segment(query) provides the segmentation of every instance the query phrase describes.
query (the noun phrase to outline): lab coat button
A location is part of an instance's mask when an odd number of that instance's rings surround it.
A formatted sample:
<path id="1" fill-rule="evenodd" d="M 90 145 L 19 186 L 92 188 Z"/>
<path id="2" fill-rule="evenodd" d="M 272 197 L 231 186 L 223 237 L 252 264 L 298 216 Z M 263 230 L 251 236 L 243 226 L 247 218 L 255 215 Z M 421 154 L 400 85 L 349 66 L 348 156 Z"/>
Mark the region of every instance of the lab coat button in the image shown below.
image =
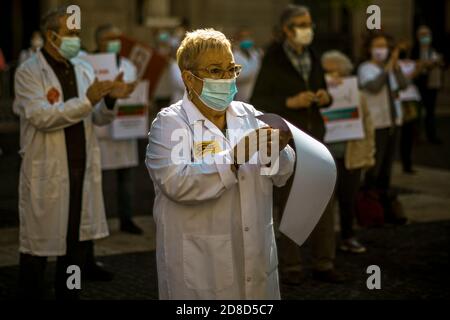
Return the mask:
<path id="1" fill-rule="evenodd" d="M 251 282 L 252 278 L 251 277 L 247 277 L 247 282 Z"/>
<path id="2" fill-rule="evenodd" d="M 244 231 L 245 229 L 245 231 L 249 231 L 249 227 L 245 227 Z"/>

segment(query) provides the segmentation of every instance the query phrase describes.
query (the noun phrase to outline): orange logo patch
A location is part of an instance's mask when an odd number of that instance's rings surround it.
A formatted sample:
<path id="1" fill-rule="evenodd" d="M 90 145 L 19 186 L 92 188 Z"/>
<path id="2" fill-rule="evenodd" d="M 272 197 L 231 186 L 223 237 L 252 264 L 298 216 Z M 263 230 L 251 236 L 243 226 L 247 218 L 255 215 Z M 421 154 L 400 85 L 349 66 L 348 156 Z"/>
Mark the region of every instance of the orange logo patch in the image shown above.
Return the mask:
<path id="1" fill-rule="evenodd" d="M 52 87 L 47 93 L 47 99 L 50 104 L 53 104 L 59 100 L 60 94 L 59 92 L 56 88 Z"/>

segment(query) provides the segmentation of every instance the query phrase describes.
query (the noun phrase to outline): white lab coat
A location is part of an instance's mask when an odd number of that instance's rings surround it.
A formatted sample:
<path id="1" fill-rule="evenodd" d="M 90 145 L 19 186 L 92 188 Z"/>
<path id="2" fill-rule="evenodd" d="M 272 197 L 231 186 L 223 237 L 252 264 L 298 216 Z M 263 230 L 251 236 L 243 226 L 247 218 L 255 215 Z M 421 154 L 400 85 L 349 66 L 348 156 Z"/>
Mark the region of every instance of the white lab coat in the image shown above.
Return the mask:
<path id="1" fill-rule="evenodd" d="M 64 128 L 83 120 L 86 140 L 86 166 L 84 179 L 79 241 L 102 238 L 108 236 L 108 228 L 105 215 L 102 191 L 100 159 L 100 151 L 92 124 L 101 125 L 109 123 L 115 116 L 118 110 L 108 110 L 103 101 L 93 107 L 86 96 L 87 89 L 94 80 L 94 72 L 90 65 L 76 57 L 73 61 L 79 96 L 64 102 L 61 86 L 55 74 L 40 51 L 19 67 L 15 76 L 15 93 L 14 110 L 20 117 L 21 154 L 22 158 L 19 186 L 20 252 L 40 256 L 58 256 L 66 254 L 66 240 L 68 221 L 70 189 Z M 46 95 L 52 87 L 59 91 L 59 99 L 51 105 Z"/>
<path id="2" fill-rule="evenodd" d="M 288 145 L 280 154 L 279 171 L 269 176 L 260 175 L 261 164 L 242 164 L 236 176 L 228 164 L 218 164 L 225 159 L 230 159 L 231 141 L 237 141 L 251 130 L 264 125 L 254 117 L 260 113 L 250 105 L 233 101 L 227 111 L 227 130 L 242 129 L 240 133 L 231 132 L 228 140 L 221 131 L 202 115 L 185 94 L 183 100 L 159 112 L 151 127 L 147 151 L 146 164 L 155 187 L 154 217 L 157 228 L 156 252 L 159 290 L 160 299 L 279 299 L 278 265 L 272 215 L 272 185 L 283 186 L 292 173 L 295 161 L 295 152 Z M 174 164 L 171 160 L 171 154 L 179 143 L 178 139 L 170 140 L 175 129 L 183 129 L 187 134 L 189 159 L 195 143 L 207 140 L 215 140 L 224 146 L 213 156 L 214 164 L 194 163 Z M 203 129 L 203 134 L 193 130 L 195 124 Z"/>
<path id="3" fill-rule="evenodd" d="M 111 125 L 100 127 L 96 127 L 96 132 L 99 139 L 101 154 L 102 170 L 109 170 L 127 168 L 137 166 L 139 162 L 138 157 L 138 152 L 137 139 L 113 140 L 110 135 Z M 119 72 L 124 72 L 124 82 L 134 82 L 137 78 L 137 70 L 133 63 L 129 60 L 123 57 L 120 60 Z"/>

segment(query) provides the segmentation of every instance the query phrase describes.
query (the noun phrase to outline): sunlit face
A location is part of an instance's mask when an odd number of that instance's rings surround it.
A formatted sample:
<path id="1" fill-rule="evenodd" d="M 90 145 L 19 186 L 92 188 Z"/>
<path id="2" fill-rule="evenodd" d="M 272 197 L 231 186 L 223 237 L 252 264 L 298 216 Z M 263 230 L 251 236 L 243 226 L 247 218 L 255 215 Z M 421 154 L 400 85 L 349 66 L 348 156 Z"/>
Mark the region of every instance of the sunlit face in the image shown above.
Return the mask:
<path id="1" fill-rule="evenodd" d="M 201 79 L 209 78 L 210 79 L 231 79 L 237 76 L 234 72 L 235 64 L 234 57 L 230 49 L 222 49 L 207 50 L 198 56 L 196 66 L 191 70 L 183 70 L 182 75 L 185 84 L 189 90 L 194 90 L 199 95 L 201 94 L 203 86 L 203 82 Z"/>

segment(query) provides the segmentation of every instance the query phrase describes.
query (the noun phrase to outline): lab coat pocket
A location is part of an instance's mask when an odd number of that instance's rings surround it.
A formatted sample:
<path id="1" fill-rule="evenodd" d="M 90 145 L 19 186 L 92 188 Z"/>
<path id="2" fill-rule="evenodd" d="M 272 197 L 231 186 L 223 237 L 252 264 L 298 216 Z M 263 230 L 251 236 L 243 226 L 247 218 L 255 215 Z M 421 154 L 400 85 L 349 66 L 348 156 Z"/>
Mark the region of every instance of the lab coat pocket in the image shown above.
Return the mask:
<path id="1" fill-rule="evenodd" d="M 32 161 L 31 180 L 30 182 L 31 186 L 31 191 L 36 199 L 54 199 L 59 197 L 60 193 L 60 179 L 61 175 L 59 161 L 57 160 L 43 161 L 36 160 Z"/>
<path id="2" fill-rule="evenodd" d="M 231 235 L 207 235 L 183 234 L 183 264 L 184 280 L 187 287 L 194 290 L 221 290 L 231 286 L 234 280 Z"/>

